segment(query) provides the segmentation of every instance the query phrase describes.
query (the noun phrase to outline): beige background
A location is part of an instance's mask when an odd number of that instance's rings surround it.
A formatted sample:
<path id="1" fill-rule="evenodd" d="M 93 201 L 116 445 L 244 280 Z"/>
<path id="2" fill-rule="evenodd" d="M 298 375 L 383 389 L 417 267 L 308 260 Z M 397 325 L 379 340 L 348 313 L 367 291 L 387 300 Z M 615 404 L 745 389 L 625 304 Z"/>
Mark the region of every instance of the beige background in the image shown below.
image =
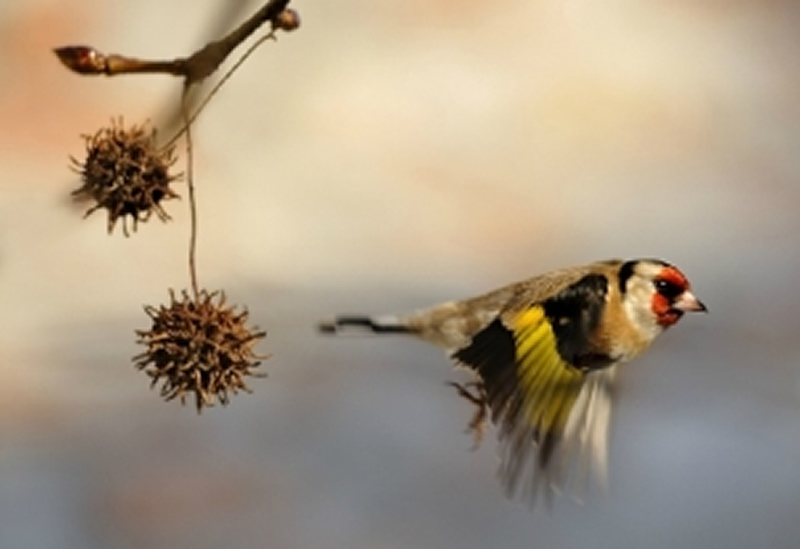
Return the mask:
<path id="1" fill-rule="evenodd" d="M 0 547 L 470 547 L 797 547 L 800 539 L 800 373 L 797 359 L 800 205 L 800 5 L 794 2 L 685 0 L 419 1 L 415 0 L 292 2 L 303 18 L 302 29 L 262 48 L 221 92 L 196 125 L 201 281 L 249 307 L 253 322 L 268 330 L 269 378 L 252 382 L 254 393 L 197 417 L 191 408 L 162 403 L 129 358 L 138 352 L 132 331 L 149 326 L 141 306 L 165 301 L 168 287 L 186 287 L 187 202 L 168 203 L 172 223 L 150 222 L 130 239 L 106 234 L 102 214 L 83 221 L 65 197 L 78 183 L 67 160 L 82 153 L 80 134 L 93 132 L 115 115 L 132 122 L 162 117 L 178 96 L 180 84 L 165 77 L 79 78 L 62 69 L 49 49 L 74 42 L 146 58 L 185 55 L 206 39 L 225 2 L 200 0 L 80 2 L 6 0 L 0 13 L 0 388 Z M 455 378 L 440 351 L 400 339 L 323 339 L 313 332 L 316 320 L 331 313 L 399 311 L 472 294 L 552 268 L 611 256 L 659 256 L 684 268 L 712 314 L 686 319 L 627 371 L 612 447 L 610 494 L 592 495 L 584 506 L 562 499 L 551 516 L 505 500 L 493 477 L 496 462 L 491 438 L 474 454 L 464 429 L 471 410 L 442 382 Z"/>

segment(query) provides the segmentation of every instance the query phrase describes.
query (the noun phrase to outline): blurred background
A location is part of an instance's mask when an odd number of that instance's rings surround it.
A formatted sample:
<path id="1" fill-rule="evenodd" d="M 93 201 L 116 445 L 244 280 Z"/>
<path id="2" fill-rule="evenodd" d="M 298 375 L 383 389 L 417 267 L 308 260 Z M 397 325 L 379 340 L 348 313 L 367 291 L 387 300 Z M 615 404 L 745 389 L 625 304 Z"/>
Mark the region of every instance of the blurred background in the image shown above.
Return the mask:
<path id="1" fill-rule="evenodd" d="M 192 407 L 163 402 L 129 359 L 139 352 L 133 331 L 151 325 L 141 306 L 167 302 L 167 288 L 186 288 L 187 200 L 166 203 L 172 222 L 151 221 L 130 238 L 107 234 L 103 211 L 83 220 L 67 195 L 80 184 L 67 159 L 83 156 L 83 138 L 121 114 L 129 124 L 160 119 L 178 99 L 181 83 L 165 76 L 79 78 L 63 69 L 50 50 L 59 45 L 90 44 L 104 51 L 151 58 L 183 56 L 252 13 L 259 2 L 243 2 L 238 16 L 227 21 L 232 0 L 73 2 L 5 0 L 0 17 L 0 388 L 0 548 L 190 547 L 460 547 L 797 547 L 800 543 L 800 387 L 798 320 L 800 269 L 800 3 L 787 1 L 639 0 L 367 1 L 291 2 L 302 16 L 302 28 L 260 48 L 218 95 L 195 126 L 196 173 L 200 214 L 200 282 L 250 309 L 252 322 L 270 333 L 258 349 L 273 356 L 261 366 L 270 376 L 250 383 L 254 392 L 197 415 Z M 473 410 L 444 381 L 461 378 L 439 350 L 405 339 L 327 339 L 315 333 L 315 322 L 334 313 L 402 311 L 475 294 L 549 269 L 603 258 L 660 256 L 682 267 L 712 314 L 687 318 L 625 372 L 613 434 L 609 492 L 591 492 L 583 504 L 562 497 L 550 513 L 505 499 L 493 475 L 497 464 L 493 432 L 475 453 L 464 429 Z"/>

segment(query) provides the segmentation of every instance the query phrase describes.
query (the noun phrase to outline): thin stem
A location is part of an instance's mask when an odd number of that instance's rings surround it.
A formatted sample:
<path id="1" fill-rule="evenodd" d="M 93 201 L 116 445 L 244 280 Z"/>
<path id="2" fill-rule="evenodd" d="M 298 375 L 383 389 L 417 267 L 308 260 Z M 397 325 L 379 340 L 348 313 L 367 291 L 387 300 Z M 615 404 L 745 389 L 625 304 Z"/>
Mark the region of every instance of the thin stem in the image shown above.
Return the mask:
<path id="1" fill-rule="evenodd" d="M 188 132 L 190 126 L 220 89 L 231 77 L 234 73 L 255 51 L 259 46 L 268 40 L 275 39 L 276 33 L 276 29 L 272 29 L 270 32 L 260 38 L 250 46 L 240 58 L 231 66 L 213 87 L 202 101 L 198 107 L 190 116 L 186 117 L 188 113 L 183 112 L 184 123 L 182 128 L 164 145 L 167 147 L 173 144 L 182 136 L 184 132 Z M 185 100 L 188 89 L 191 85 L 184 87 L 183 100 Z"/>
<path id="2" fill-rule="evenodd" d="M 192 290 L 195 300 L 199 300 L 199 290 L 197 278 L 196 259 L 196 254 L 198 225 L 196 201 L 195 197 L 193 175 L 193 148 L 191 134 L 191 125 L 189 117 L 187 102 L 187 97 L 188 87 L 184 86 L 181 98 L 181 112 L 184 124 L 184 131 L 186 135 L 187 175 L 187 183 L 189 200 L 190 218 L 189 263 L 189 271 Z"/>

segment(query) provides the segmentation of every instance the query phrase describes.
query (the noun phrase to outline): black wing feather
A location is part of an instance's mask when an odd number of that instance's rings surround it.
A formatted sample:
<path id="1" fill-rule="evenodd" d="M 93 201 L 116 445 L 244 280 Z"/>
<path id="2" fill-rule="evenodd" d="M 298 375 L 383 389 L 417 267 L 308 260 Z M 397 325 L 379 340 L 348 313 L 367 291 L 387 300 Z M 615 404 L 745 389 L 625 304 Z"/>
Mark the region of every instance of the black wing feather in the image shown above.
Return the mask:
<path id="1" fill-rule="evenodd" d="M 541 303 L 550 322 L 556 338 L 558 351 L 564 361 L 580 369 L 590 369 L 594 364 L 607 362 L 607 357 L 601 357 L 591 351 L 591 336 L 598 326 L 600 322 L 608 289 L 608 278 L 601 274 L 590 274 Z"/>
<path id="2" fill-rule="evenodd" d="M 516 390 L 517 381 L 516 376 L 516 347 L 513 333 L 498 319 L 496 319 L 474 337 L 470 345 L 454 353 L 451 357 L 476 371 L 484 385 L 490 410 L 494 421 Z"/>
<path id="3" fill-rule="evenodd" d="M 522 475 L 531 452 L 536 456 L 536 468 L 547 472 L 552 457 L 561 440 L 563 426 L 540 430 L 536 424 L 527 424 L 532 401 L 540 397 L 549 400 L 554 394 L 563 395 L 564 388 L 540 386 L 538 391 L 522 383 L 520 367 L 529 368 L 533 348 L 529 347 L 527 352 L 518 357 L 518 337 L 526 337 L 524 327 L 517 325 L 507 326 L 500 318 L 496 318 L 473 337 L 469 345 L 453 354 L 452 358 L 474 370 L 481 379 L 493 423 L 500 423 L 500 439 L 505 449 L 504 454 L 503 476 L 508 490 L 512 492 Z M 591 337 L 600 322 L 608 289 L 608 279 L 602 274 L 589 274 L 541 303 L 532 303 L 529 307 L 539 307 L 551 328 L 557 352 L 565 368 L 590 369 L 604 359 L 591 351 Z M 579 378 L 567 377 L 560 381 L 546 375 L 541 383 L 580 383 Z M 571 405 L 575 398 L 568 398 L 555 405 Z"/>

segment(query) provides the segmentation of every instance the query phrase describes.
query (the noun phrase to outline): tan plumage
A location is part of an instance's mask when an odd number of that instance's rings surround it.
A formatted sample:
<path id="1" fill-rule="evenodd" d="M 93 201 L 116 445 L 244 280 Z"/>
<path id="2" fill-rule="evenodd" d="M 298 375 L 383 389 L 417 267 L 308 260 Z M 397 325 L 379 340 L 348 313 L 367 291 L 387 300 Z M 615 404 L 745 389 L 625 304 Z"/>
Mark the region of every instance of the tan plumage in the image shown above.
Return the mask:
<path id="1" fill-rule="evenodd" d="M 689 311 L 705 311 L 705 306 L 691 294 L 689 283 L 678 269 L 661 260 L 611 260 L 550 272 L 471 299 L 449 302 L 406 315 L 375 317 L 344 316 L 321 325 L 322 332 L 335 333 L 347 327 L 361 327 L 377 333 L 409 333 L 444 348 L 459 365 L 469 368 L 477 377 L 477 394 L 456 383 L 459 392 L 480 406 L 471 426 L 478 428 L 487 412 L 499 430 L 501 457 L 500 476 L 509 494 L 526 487 L 533 495 L 541 485 L 549 491 L 564 487 L 569 469 L 605 477 L 608 432 L 612 406 L 612 392 L 619 364 L 630 360 L 650 346 L 655 337 Z"/>

